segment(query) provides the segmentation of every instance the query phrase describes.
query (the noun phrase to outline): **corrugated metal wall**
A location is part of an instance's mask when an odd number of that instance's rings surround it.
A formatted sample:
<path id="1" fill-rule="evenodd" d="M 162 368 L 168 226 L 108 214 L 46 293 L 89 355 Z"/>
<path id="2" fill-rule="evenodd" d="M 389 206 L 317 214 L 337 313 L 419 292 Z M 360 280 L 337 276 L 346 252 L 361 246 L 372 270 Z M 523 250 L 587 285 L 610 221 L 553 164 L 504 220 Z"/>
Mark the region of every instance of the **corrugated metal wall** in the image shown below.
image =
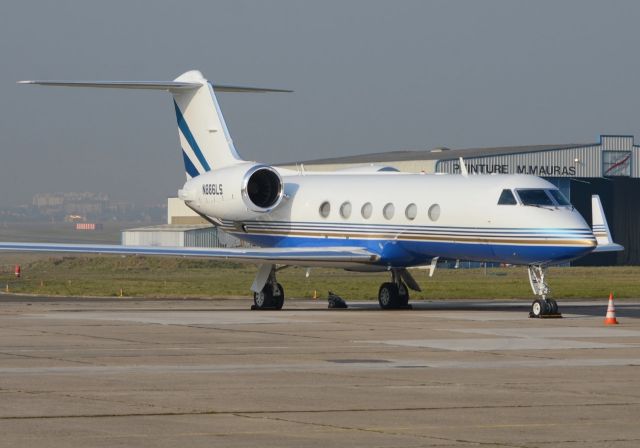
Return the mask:
<path id="1" fill-rule="evenodd" d="M 632 150 L 634 140 L 633 136 L 616 136 L 602 135 L 600 144 L 603 150 Z"/>
<path id="2" fill-rule="evenodd" d="M 218 229 L 212 226 L 211 228 L 190 230 L 184 233 L 184 247 L 220 247 L 220 242 L 218 236 Z"/>
<path id="3" fill-rule="evenodd" d="M 177 228 L 174 230 L 169 229 L 165 226 L 161 226 L 162 228 L 154 229 L 153 227 L 141 229 L 136 229 L 126 230 L 122 232 L 122 244 L 130 246 L 149 246 L 172 247 L 236 247 L 244 245 L 242 241 L 214 227 L 191 229 Z"/>
<path id="4" fill-rule="evenodd" d="M 153 231 L 143 230 L 129 230 L 122 232 L 122 241 L 123 245 L 134 246 L 149 246 L 172 247 L 182 247 L 184 244 L 184 232 Z"/>
<path id="5" fill-rule="evenodd" d="M 504 174 L 529 174 L 553 177 L 602 177 L 602 152 L 599 146 L 585 146 L 570 149 L 556 150 L 495 156 L 470 158 L 464 159 L 469 172 L 499 172 L 503 165 L 506 166 L 507 172 Z M 436 165 L 437 172 L 452 173 L 458 173 L 459 160 L 441 160 Z"/>
<path id="6" fill-rule="evenodd" d="M 633 145 L 634 141 L 633 136 L 601 136 L 600 144 L 587 145 L 573 148 L 509 154 L 481 157 L 472 157 L 463 159 L 470 173 L 478 173 L 531 174 L 543 177 L 593 178 L 603 177 L 603 168 L 602 155 L 604 151 L 632 151 L 631 177 L 640 178 L 640 147 Z M 455 159 L 441 160 L 436 163 L 436 172 L 447 173 L 459 173 L 459 160 Z"/>

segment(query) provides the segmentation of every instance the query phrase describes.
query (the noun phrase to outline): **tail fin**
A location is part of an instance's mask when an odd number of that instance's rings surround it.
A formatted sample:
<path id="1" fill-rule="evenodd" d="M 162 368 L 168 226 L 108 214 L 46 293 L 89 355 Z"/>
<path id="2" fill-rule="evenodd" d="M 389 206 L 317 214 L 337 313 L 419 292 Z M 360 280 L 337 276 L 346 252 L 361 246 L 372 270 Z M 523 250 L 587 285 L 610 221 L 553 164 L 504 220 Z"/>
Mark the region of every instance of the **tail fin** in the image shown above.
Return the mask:
<path id="1" fill-rule="evenodd" d="M 185 168 L 188 178 L 193 177 L 213 169 L 235 164 L 242 160 L 235 148 L 211 85 L 199 71 L 189 71 L 176 78 L 174 82 L 183 82 L 199 85 L 194 89 L 172 90 L 174 105 L 179 130 L 179 134 Z"/>
<path id="2" fill-rule="evenodd" d="M 250 92 L 254 93 L 273 92 L 292 92 L 288 90 L 222 85 L 212 86 L 199 71 L 193 70 L 182 74 L 173 81 L 103 81 L 97 82 L 75 81 L 18 81 L 23 84 L 35 84 L 55 86 L 158 90 L 167 90 L 173 95 L 175 112 L 178 124 L 182 155 L 187 179 L 211 170 L 238 163 L 242 161 L 234 146 L 213 90 L 225 92 Z"/>
<path id="3" fill-rule="evenodd" d="M 624 250 L 624 247 L 613 242 L 609 228 L 600 199 L 598 195 L 592 195 L 592 224 L 594 236 L 596 237 L 597 243 L 597 248 L 592 252 L 607 252 L 620 251 Z"/>

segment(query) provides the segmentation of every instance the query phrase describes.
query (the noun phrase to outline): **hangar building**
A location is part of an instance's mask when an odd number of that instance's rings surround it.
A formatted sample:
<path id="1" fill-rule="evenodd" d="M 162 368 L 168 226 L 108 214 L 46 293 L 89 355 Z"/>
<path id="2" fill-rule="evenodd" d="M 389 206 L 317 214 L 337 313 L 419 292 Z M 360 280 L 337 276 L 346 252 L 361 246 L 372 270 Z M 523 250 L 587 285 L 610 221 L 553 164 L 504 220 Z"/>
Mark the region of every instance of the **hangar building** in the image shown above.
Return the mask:
<path id="1" fill-rule="evenodd" d="M 168 198 L 167 207 L 167 224 L 122 230 L 121 237 L 122 244 L 128 246 L 193 247 L 246 247 L 248 244 L 221 230 L 202 218 L 186 206 L 183 201 L 178 198 Z"/>
<path id="2" fill-rule="evenodd" d="M 462 149 L 437 148 L 432 150 L 401 151 L 309 161 L 303 163 L 305 170 L 314 171 L 332 170 L 369 164 L 381 164 L 409 172 L 442 173 L 460 173 L 459 157 L 463 157 L 468 173 L 487 174 L 495 173 L 510 174 L 528 174 L 540 176 L 555 184 L 571 201 L 590 224 L 591 218 L 591 194 L 600 194 L 606 215 L 614 240 L 625 247 L 625 251 L 617 253 L 594 254 L 578 260 L 573 264 L 584 265 L 640 265 L 640 146 L 634 144 L 634 137 L 626 135 L 601 135 L 598 143 Z M 293 169 L 300 164 L 283 165 Z"/>

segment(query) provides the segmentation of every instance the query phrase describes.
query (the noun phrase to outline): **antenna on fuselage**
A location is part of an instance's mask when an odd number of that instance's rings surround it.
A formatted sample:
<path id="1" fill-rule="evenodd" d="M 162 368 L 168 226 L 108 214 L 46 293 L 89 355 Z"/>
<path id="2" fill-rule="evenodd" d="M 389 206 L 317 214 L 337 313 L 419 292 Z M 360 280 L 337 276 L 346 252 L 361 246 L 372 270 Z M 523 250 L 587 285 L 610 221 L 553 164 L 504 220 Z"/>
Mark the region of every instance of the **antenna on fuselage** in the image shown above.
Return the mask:
<path id="1" fill-rule="evenodd" d="M 467 177 L 468 177 L 468 173 L 467 168 L 462 157 L 459 157 L 460 167 L 460 169 L 462 176 Z"/>

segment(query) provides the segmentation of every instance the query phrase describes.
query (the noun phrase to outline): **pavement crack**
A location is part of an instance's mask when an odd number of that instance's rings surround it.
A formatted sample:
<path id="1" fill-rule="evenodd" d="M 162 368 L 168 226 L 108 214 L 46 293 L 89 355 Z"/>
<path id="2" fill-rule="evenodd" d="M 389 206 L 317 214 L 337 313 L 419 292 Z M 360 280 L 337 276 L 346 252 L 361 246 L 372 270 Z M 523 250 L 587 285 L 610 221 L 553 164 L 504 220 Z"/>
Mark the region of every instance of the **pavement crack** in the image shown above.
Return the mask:
<path id="1" fill-rule="evenodd" d="M 42 356 L 27 355 L 9 352 L 0 352 L 0 355 L 13 356 L 23 358 L 32 359 L 36 359 L 40 360 L 45 359 L 55 361 L 73 363 L 84 365 L 95 365 L 94 363 L 83 361 L 73 360 L 61 358 Z"/>
<path id="2" fill-rule="evenodd" d="M 488 443 L 473 440 L 457 439 L 431 435 L 426 434 L 404 433 L 391 430 L 387 430 L 380 428 L 366 428 L 354 426 L 339 425 L 326 423 L 303 421 L 290 418 L 267 416 L 250 415 L 239 413 L 234 413 L 233 416 L 255 419 L 261 419 L 325 428 L 344 431 L 355 431 L 401 437 L 409 437 L 421 439 L 460 443 L 472 445 L 487 445 L 517 448 L 527 448 L 526 446 L 492 442 Z"/>
<path id="3" fill-rule="evenodd" d="M 177 416 L 200 415 L 230 415 L 241 414 L 245 415 L 310 414 L 378 412 L 404 412 L 427 411 L 474 410 L 515 409 L 571 408 L 596 407 L 611 407 L 640 406 L 640 402 L 623 402 L 613 403 L 581 403 L 567 404 L 561 403 L 521 405 L 492 405 L 470 406 L 452 406 L 377 408 L 316 409 L 266 410 L 252 410 L 218 411 L 214 410 L 188 411 L 177 411 L 146 413 L 122 413 L 100 414 L 71 414 L 49 415 L 15 416 L 0 416 L 0 420 L 58 419 L 73 418 L 102 418 L 111 417 L 116 418 L 142 416 Z"/>

